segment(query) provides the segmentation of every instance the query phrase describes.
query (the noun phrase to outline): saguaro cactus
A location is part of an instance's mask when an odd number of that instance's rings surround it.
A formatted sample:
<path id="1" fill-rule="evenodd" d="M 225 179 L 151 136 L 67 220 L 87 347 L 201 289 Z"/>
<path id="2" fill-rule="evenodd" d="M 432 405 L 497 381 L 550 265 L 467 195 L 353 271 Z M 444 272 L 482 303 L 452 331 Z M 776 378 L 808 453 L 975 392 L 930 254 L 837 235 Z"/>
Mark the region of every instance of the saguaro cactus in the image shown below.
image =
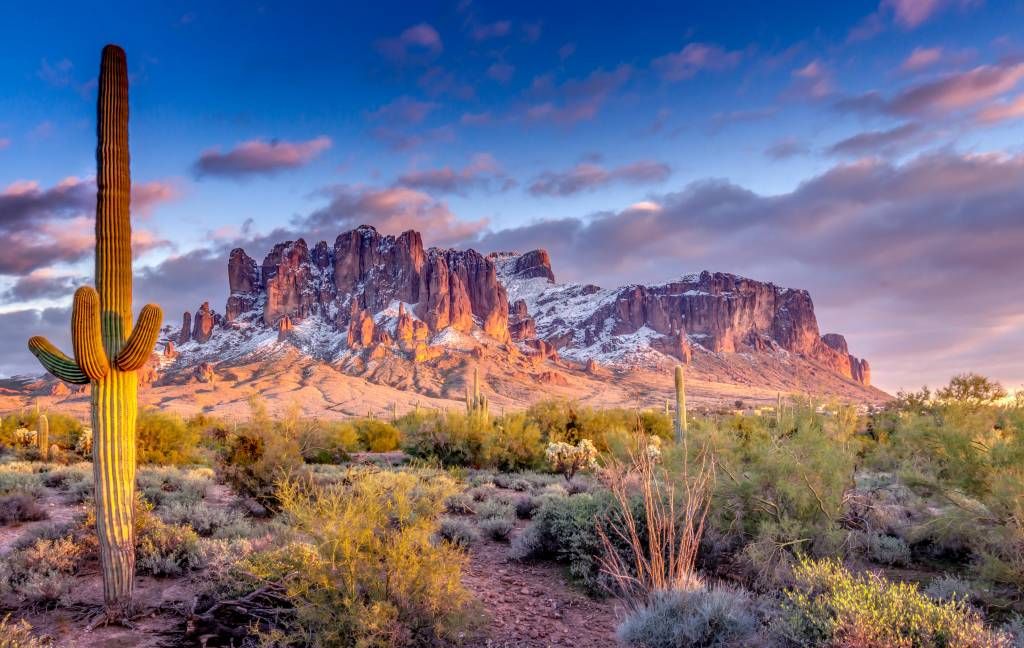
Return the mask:
<path id="1" fill-rule="evenodd" d="M 133 331 L 132 320 L 132 292 L 130 200 L 130 174 L 128 140 L 128 79 L 125 52 L 114 44 L 103 48 L 98 90 L 97 133 L 96 289 L 84 285 L 75 292 L 72 311 L 72 340 L 74 359 L 68 357 L 42 336 L 29 339 L 29 348 L 50 373 L 72 384 L 91 384 L 93 441 L 92 448 L 95 485 L 96 527 L 99 543 L 107 618 L 124 618 L 130 606 L 135 573 L 134 528 L 134 505 L 136 458 L 137 370 L 143 366 L 154 348 L 162 320 L 161 308 L 151 304 L 142 309 Z"/>
<path id="2" fill-rule="evenodd" d="M 46 462 L 49 458 L 49 439 L 48 434 L 49 428 L 47 418 L 45 414 L 40 414 L 37 423 L 37 443 L 41 460 Z"/>
<path id="3" fill-rule="evenodd" d="M 478 367 L 474 367 L 473 373 L 472 393 L 467 385 L 466 392 L 466 402 L 467 414 L 485 419 L 488 417 L 488 400 L 486 395 L 480 393 L 479 382 L 479 372 Z"/>
<path id="4" fill-rule="evenodd" d="M 684 369 L 682 365 L 676 365 L 674 375 L 676 400 L 675 423 L 675 440 L 677 444 L 681 444 L 685 439 L 688 428 L 686 405 L 685 382 Z"/>

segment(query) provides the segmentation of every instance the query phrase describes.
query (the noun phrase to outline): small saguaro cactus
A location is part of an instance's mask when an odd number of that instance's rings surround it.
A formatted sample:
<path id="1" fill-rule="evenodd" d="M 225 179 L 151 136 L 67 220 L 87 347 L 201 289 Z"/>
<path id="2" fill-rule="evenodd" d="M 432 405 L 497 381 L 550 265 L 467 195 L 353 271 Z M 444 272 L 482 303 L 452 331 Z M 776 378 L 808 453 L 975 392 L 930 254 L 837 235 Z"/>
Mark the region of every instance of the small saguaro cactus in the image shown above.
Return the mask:
<path id="1" fill-rule="evenodd" d="M 485 419 L 488 417 L 488 400 L 486 395 L 480 392 L 479 381 L 479 368 L 475 366 L 473 372 L 472 393 L 467 385 L 466 392 L 466 402 L 467 414 Z"/>
<path id="2" fill-rule="evenodd" d="M 37 437 L 36 439 L 39 450 L 41 460 L 46 462 L 49 458 L 49 449 L 50 449 L 48 432 L 49 432 L 48 420 L 45 414 L 40 414 L 37 423 Z"/>
<path id="3" fill-rule="evenodd" d="M 134 510 L 136 455 L 137 373 L 154 349 L 162 321 L 162 309 L 152 304 L 143 307 L 133 329 L 130 202 L 130 173 L 128 139 L 128 76 L 125 52 L 119 47 L 109 44 L 103 49 L 98 88 L 97 127 L 96 289 L 84 285 L 74 294 L 71 327 L 74 358 L 68 357 L 42 336 L 29 339 L 28 347 L 50 373 L 72 384 L 91 384 L 92 453 L 95 488 L 96 525 L 102 571 L 107 619 L 122 619 L 128 615 L 134 583 L 135 563 Z"/>
<path id="4" fill-rule="evenodd" d="M 675 384 L 676 407 L 674 424 L 675 440 L 678 445 L 684 441 L 688 428 L 686 404 L 685 383 L 684 369 L 682 365 L 676 365 L 674 378 Z"/>

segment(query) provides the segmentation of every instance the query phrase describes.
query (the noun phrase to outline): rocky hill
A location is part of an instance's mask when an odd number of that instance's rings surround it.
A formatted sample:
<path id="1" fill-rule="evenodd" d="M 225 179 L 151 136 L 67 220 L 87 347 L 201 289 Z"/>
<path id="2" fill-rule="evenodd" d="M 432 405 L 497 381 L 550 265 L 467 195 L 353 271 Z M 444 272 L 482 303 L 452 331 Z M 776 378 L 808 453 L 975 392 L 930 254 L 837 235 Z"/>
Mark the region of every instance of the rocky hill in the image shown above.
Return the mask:
<path id="1" fill-rule="evenodd" d="M 181 327 L 165 326 L 163 352 L 155 354 L 143 378 L 142 401 L 182 410 L 240 414 L 253 390 L 271 398 L 271 409 L 293 402 L 308 414 L 359 414 L 403 405 L 458 406 L 469 369 L 480 368 L 492 403 L 499 407 L 522 407 L 543 397 L 562 397 L 604 405 L 661 404 L 670 390 L 672 365 L 686 363 L 690 403 L 774 402 L 777 394 L 804 393 L 865 403 L 882 401 L 888 396 L 870 386 L 869 363 L 850 354 L 841 334 L 820 335 L 809 293 L 727 274 L 704 272 L 659 285 L 604 288 L 587 284 L 557 283 L 547 251 L 481 254 L 473 250 L 425 248 L 417 231 L 389 237 L 366 225 L 311 248 L 302 240 L 279 243 L 259 263 L 242 248 L 231 251 L 227 268 L 230 292 L 222 314 L 205 302 L 194 313 L 184 312 Z M 25 387 L 56 399 L 85 400 L 82 395 L 40 382 Z"/>

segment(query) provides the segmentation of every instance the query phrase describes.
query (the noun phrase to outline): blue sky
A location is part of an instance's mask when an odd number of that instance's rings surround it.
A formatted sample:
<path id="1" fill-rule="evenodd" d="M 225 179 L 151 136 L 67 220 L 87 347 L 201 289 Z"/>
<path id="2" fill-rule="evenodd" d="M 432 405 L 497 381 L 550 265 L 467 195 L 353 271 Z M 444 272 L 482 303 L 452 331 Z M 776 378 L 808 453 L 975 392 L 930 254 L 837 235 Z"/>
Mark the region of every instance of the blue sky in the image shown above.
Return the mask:
<path id="1" fill-rule="evenodd" d="M 853 352 L 871 359 L 877 384 L 888 389 L 942 383 L 955 371 L 980 370 L 1016 387 L 1023 383 L 1024 265 L 1013 258 L 1023 239 L 1024 33 L 1024 3 L 971 0 L 885 0 L 835 3 L 631 3 L 626 11 L 619 3 L 378 3 L 355 7 L 282 3 L 74 3 L 7 6 L 0 30 L 0 231 L 17 252 L 0 267 L 0 331 L 17 331 L 0 349 L 0 375 L 35 369 L 20 340 L 27 326 L 61 337 L 72 287 L 91 278 L 90 207 L 94 154 L 95 82 L 101 45 L 116 41 L 129 55 L 138 302 L 159 300 L 172 321 L 207 298 L 218 309 L 226 297 L 226 251 L 238 244 L 260 259 L 271 242 L 297 236 L 333 239 L 340 231 L 368 221 L 383 230 L 420 229 L 427 243 L 492 249 L 547 247 L 560 278 L 605 284 L 662 280 L 701 269 L 728 271 L 811 290 L 823 330 L 846 333 Z"/>

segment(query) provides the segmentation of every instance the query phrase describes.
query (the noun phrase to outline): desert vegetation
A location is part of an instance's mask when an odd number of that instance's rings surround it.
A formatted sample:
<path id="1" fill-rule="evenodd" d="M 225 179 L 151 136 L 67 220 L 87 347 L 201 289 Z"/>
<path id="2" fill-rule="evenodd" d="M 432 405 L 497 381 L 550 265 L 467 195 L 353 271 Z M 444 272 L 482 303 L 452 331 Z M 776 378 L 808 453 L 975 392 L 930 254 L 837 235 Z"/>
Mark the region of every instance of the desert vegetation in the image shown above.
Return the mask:
<path id="1" fill-rule="evenodd" d="M 375 646 L 496 645 L 765 646 L 1021 646 L 1024 608 L 1024 405 L 984 378 L 967 374 L 939 390 L 901 393 L 885 407 L 867 411 L 790 396 L 770 411 L 691 411 L 680 443 L 675 411 L 600 410 L 557 401 L 540 402 L 523 412 L 492 415 L 471 395 L 465 411 L 395 411 L 390 420 L 321 421 L 292 414 L 273 420 L 255 395 L 246 421 L 227 421 L 148 410 L 139 412 L 134 538 L 138 583 L 130 618 L 147 618 L 134 629 L 197 645 Z M 56 412 L 25 411 L 4 414 L 0 427 L 0 601 L 11 646 L 59 644 L 101 609 L 102 595 L 94 595 L 100 560 L 88 426 Z M 43 416 L 48 423 L 48 456 L 43 460 L 36 430 Z M 551 601 L 551 616 L 536 616 L 534 600 Z M 163 598 L 172 583 L 179 598 Z"/>

